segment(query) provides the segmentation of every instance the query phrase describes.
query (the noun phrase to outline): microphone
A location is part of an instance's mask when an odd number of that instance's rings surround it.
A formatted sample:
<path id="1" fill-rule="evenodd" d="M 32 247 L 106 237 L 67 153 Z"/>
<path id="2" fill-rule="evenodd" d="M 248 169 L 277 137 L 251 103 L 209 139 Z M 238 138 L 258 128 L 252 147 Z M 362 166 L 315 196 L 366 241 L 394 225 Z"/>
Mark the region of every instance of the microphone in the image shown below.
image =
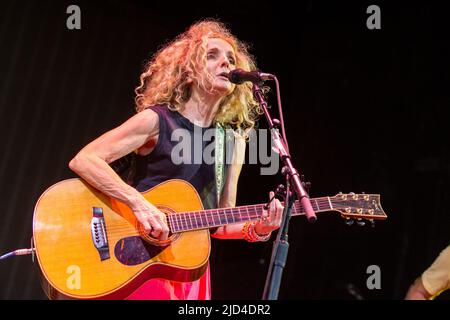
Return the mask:
<path id="1" fill-rule="evenodd" d="M 241 84 L 244 82 L 249 81 L 254 83 L 258 83 L 275 78 L 272 74 L 259 72 L 260 71 L 245 71 L 241 69 L 235 69 L 230 72 L 226 75 L 230 82 L 237 84 Z"/>

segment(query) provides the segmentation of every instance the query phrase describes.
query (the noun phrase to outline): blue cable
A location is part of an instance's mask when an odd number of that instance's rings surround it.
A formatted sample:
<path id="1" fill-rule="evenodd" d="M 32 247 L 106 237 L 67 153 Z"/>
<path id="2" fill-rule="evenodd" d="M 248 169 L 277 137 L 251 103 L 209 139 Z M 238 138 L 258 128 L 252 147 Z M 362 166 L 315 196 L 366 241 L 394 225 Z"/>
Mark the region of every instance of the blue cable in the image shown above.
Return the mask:
<path id="1" fill-rule="evenodd" d="M 33 248 L 29 249 L 19 249 L 8 253 L 1 256 L 0 255 L 0 260 L 3 260 L 8 258 L 12 256 L 23 255 L 34 254 L 35 249 Z"/>
<path id="2" fill-rule="evenodd" d="M 3 260 L 15 255 L 14 251 L 12 252 L 10 252 L 1 256 L 0 255 L 0 260 Z"/>

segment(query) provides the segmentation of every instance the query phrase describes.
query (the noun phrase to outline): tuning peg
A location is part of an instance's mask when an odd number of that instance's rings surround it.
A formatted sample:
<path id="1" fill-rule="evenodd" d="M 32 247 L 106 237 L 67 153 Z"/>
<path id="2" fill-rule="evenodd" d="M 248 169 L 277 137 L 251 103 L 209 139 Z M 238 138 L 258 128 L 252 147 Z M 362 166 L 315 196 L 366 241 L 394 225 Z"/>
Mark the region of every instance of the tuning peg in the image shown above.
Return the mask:
<path id="1" fill-rule="evenodd" d="M 372 228 L 375 228 L 375 221 L 372 219 L 369 220 Z"/>
<path id="2" fill-rule="evenodd" d="M 354 220 L 349 218 L 345 220 L 345 224 L 348 226 L 350 226 L 354 224 Z"/>
<path id="3" fill-rule="evenodd" d="M 285 186 L 283 184 L 279 184 L 281 185 L 278 185 L 275 191 L 275 194 L 280 197 L 285 198 L 286 194 Z"/>
<path id="4" fill-rule="evenodd" d="M 366 224 L 365 221 L 361 220 L 357 220 L 357 225 L 360 226 L 364 226 Z"/>

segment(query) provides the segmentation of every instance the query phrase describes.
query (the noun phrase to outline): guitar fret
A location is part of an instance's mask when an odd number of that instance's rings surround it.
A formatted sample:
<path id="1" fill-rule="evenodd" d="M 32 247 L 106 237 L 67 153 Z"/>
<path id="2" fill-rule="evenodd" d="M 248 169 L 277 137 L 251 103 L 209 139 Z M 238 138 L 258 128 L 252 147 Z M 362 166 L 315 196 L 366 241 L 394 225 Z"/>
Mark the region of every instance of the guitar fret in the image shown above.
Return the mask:
<path id="1" fill-rule="evenodd" d="M 196 225 L 195 216 L 192 212 L 189 215 L 189 221 L 191 226 L 191 230 L 196 229 Z"/>
<path id="2" fill-rule="evenodd" d="M 228 211 L 227 213 L 228 208 L 223 208 L 221 211 L 221 218 L 222 216 L 221 222 L 223 223 L 224 220 L 226 225 L 227 223 L 228 225 L 228 218 L 227 220 L 228 213 Z"/>
<path id="3" fill-rule="evenodd" d="M 178 231 L 178 227 L 176 222 L 175 220 L 175 216 L 174 214 L 170 214 L 168 217 L 168 219 L 171 223 L 171 226 L 172 232 L 176 232 Z"/>
<path id="4" fill-rule="evenodd" d="M 233 221 L 234 224 L 236 222 L 234 217 L 235 215 L 235 210 L 234 209 L 230 210 L 233 211 L 231 213 L 231 217 Z M 238 208 L 238 213 L 239 211 L 239 206 Z"/>
<path id="5" fill-rule="evenodd" d="M 214 226 L 214 220 L 212 212 L 212 210 L 208 213 L 210 213 L 210 220 L 207 220 L 211 222 L 207 224 L 209 225 L 207 226 Z"/>
<path id="6" fill-rule="evenodd" d="M 171 215 L 166 215 L 167 224 L 169 228 L 169 230 L 173 230 L 173 225 L 172 220 L 170 216 Z"/>
<path id="7" fill-rule="evenodd" d="M 208 215 L 207 214 L 208 212 L 207 211 L 201 216 L 203 217 L 205 222 L 204 223 L 204 227 L 209 227 Z"/>
<path id="8" fill-rule="evenodd" d="M 184 222 L 186 225 L 186 229 L 184 230 L 188 230 L 190 229 L 189 225 L 190 223 L 188 214 L 185 213 L 183 217 L 184 218 Z"/>
<path id="9" fill-rule="evenodd" d="M 196 230 L 198 228 L 197 221 L 197 217 L 195 216 L 196 212 L 193 212 L 191 215 L 192 225 L 193 225 Z M 194 218 L 193 220 L 192 218 L 193 216 Z"/>
<path id="10" fill-rule="evenodd" d="M 252 216 L 252 219 L 254 219 L 256 215 L 256 217 L 262 216 L 262 212 L 263 208 L 261 206 L 257 205 L 256 206 L 255 204 L 254 209 L 255 213 L 254 211 L 255 216 Z"/>
<path id="11" fill-rule="evenodd" d="M 186 213 L 183 213 L 182 217 L 181 215 L 180 218 L 181 219 L 183 226 L 183 228 L 185 231 L 189 229 L 188 222 L 186 217 Z"/>
<path id="12" fill-rule="evenodd" d="M 201 228 L 201 219 L 199 215 L 199 212 L 195 212 L 194 215 L 195 222 L 196 226 L 196 228 Z"/>
<path id="13" fill-rule="evenodd" d="M 190 229 L 194 229 L 192 223 L 190 215 L 188 213 L 187 218 L 187 222 L 189 223 L 190 227 Z"/>
<path id="14" fill-rule="evenodd" d="M 327 198 L 329 203 L 330 209 L 332 210 L 333 209 L 329 195 Z"/>
<path id="15" fill-rule="evenodd" d="M 241 213 L 241 209 L 238 210 L 239 214 L 239 221 L 243 221 L 242 214 Z"/>
<path id="16" fill-rule="evenodd" d="M 319 211 L 320 211 L 319 205 L 318 204 L 317 199 L 314 199 L 316 206 L 316 212 Z"/>
<path id="17" fill-rule="evenodd" d="M 200 226 L 198 223 L 197 214 L 199 213 L 195 212 L 194 211 L 193 217 L 194 215 L 194 220 L 193 222 L 195 223 L 195 227 L 197 230 Z"/>
<path id="18" fill-rule="evenodd" d="M 184 229 L 184 225 L 183 227 L 181 216 L 179 214 L 175 214 L 175 216 L 178 222 L 179 227 L 179 231 L 185 230 Z"/>
<path id="19" fill-rule="evenodd" d="M 246 208 L 248 219 L 249 220 L 251 220 L 250 215 L 248 209 L 248 205 Z"/>
<path id="20" fill-rule="evenodd" d="M 322 198 L 320 199 L 321 201 L 321 210 L 323 211 L 328 210 L 328 203 L 327 203 L 323 200 L 326 200 Z"/>
<path id="21" fill-rule="evenodd" d="M 295 201 L 292 207 L 292 210 L 294 214 L 297 214 L 297 201 Z"/>
<path id="22" fill-rule="evenodd" d="M 202 226 L 202 227 L 206 227 L 207 225 L 207 220 L 205 215 L 200 213 L 199 216 L 200 214 L 200 218 Z"/>
<path id="23" fill-rule="evenodd" d="M 216 221 L 216 215 L 218 214 L 218 210 L 217 209 L 213 211 L 214 215 L 212 216 L 213 218 L 213 225 L 215 226 L 219 225 Z"/>
<path id="24" fill-rule="evenodd" d="M 252 211 L 252 215 L 250 217 L 251 220 L 254 220 L 256 215 L 257 218 L 259 214 L 259 209 L 260 209 L 259 207 L 255 205 L 254 207 L 253 205 Z M 261 213 L 262 215 L 262 210 Z"/>
<path id="25" fill-rule="evenodd" d="M 187 224 L 185 217 L 185 215 L 186 214 L 182 213 L 180 215 L 180 221 L 182 225 L 182 229 L 185 230 L 187 230 L 188 229 Z M 182 215 L 184 216 L 181 216 Z"/>
<path id="26" fill-rule="evenodd" d="M 221 212 L 222 214 L 219 215 L 220 219 L 220 224 L 222 225 L 224 224 L 228 224 L 223 222 L 225 221 L 226 223 L 226 209 L 222 209 Z"/>
<path id="27" fill-rule="evenodd" d="M 177 232 L 181 231 L 181 229 L 178 218 L 178 214 L 176 213 L 175 213 L 170 216 L 172 216 L 174 221 L 176 221 L 176 226 Z"/>
<path id="28" fill-rule="evenodd" d="M 226 210 L 228 209 L 224 209 L 224 215 L 226 222 L 226 224 L 230 224 L 228 222 L 227 215 L 227 211 Z"/>
<path id="29" fill-rule="evenodd" d="M 194 219 L 192 219 L 193 224 L 195 229 L 197 229 L 199 227 L 196 215 L 196 212 L 194 212 L 192 216 L 193 216 Z"/>
<path id="30" fill-rule="evenodd" d="M 182 228 L 179 215 L 178 214 L 174 214 L 172 215 L 174 218 L 175 223 L 176 221 L 177 231 L 181 231 L 182 229 Z"/>
<path id="31" fill-rule="evenodd" d="M 214 219 L 214 210 L 211 209 L 211 210 L 209 214 L 211 215 L 211 225 L 209 226 L 214 226 L 216 225 L 216 221 Z"/>
<path id="32" fill-rule="evenodd" d="M 219 212 L 220 211 L 216 210 L 215 209 L 219 223 L 216 223 L 214 219 L 214 225 L 218 226 L 219 224 L 220 226 L 220 217 Z"/>

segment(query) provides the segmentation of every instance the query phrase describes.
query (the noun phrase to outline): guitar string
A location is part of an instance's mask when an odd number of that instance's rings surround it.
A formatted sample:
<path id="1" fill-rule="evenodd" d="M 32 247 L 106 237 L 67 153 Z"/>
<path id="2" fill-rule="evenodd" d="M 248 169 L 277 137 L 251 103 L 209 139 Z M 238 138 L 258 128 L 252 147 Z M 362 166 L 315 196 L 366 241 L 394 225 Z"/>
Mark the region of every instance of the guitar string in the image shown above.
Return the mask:
<path id="1" fill-rule="evenodd" d="M 203 217 L 208 220 L 211 219 L 207 216 L 208 212 L 211 216 L 227 217 L 240 216 L 248 214 L 246 213 L 258 212 L 262 211 L 262 205 L 253 205 L 253 208 L 249 206 L 229 208 L 223 208 L 204 210 L 200 211 L 180 212 L 176 212 L 168 215 L 176 215 L 185 222 L 187 220 L 194 221 Z M 334 206 L 330 207 L 328 202 L 322 202 L 315 206 L 317 211 L 331 211 L 335 208 L 341 208 L 356 207 L 351 205 L 335 204 Z M 303 206 L 300 204 L 296 204 L 294 207 L 294 211 L 293 215 L 297 215 L 303 213 Z M 326 208 L 321 208 L 323 204 Z M 240 212 L 244 210 L 244 212 Z"/>
<path id="2" fill-rule="evenodd" d="M 239 207 L 229 208 L 223 208 L 205 210 L 201 211 L 185 212 L 174 213 L 169 215 L 176 215 L 178 220 L 173 222 L 178 223 L 183 222 L 190 222 L 190 224 L 195 223 L 196 227 L 198 227 L 197 220 L 211 222 L 215 222 L 215 220 L 219 220 L 220 222 L 223 217 L 227 221 L 231 218 L 238 215 L 241 216 L 241 220 L 237 222 L 243 221 L 242 214 L 247 215 L 255 212 L 252 210 L 256 210 L 256 213 L 260 212 L 263 205 L 259 204 L 260 205 L 252 205 Z M 316 207 L 321 211 L 330 211 L 334 209 L 343 208 L 348 208 L 349 205 L 336 204 L 330 208 L 328 201 L 320 201 Z M 298 203 L 294 205 L 295 210 L 292 215 L 298 215 L 304 213 L 302 205 Z M 110 230 L 114 230 L 113 224 L 110 224 Z M 325 209 L 321 209 L 321 205 L 325 205 Z M 212 216 L 211 218 L 207 216 L 208 212 Z M 231 219 L 230 220 L 236 221 L 236 219 Z M 242 213 L 241 210 L 246 210 Z"/>
<path id="3" fill-rule="evenodd" d="M 205 226 L 208 227 L 217 226 L 216 221 L 220 221 L 220 225 L 225 224 L 236 223 L 246 221 L 249 215 L 255 213 L 260 214 L 262 210 L 260 205 L 255 205 L 258 207 L 252 208 L 246 208 L 245 212 L 240 212 L 245 208 L 234 208 L 229 212 L 218 209 L 210 210 L 210 216 L 202 212 L 184 212 L 169 214 L 172 218 L 170 222 L 175 226 L 182 224 L 194 226 L 195 224 L 195 229 Z M 296 205 L 292 215 L 300 215 L 304 213 L 301 205 Z M 333 209 L 327 205 L 325 209 L 323 209 L 318 206 L 319 211 L 329 211 Z M 342 208 L 348 208 L 348 206 L 342 205 L 333 206 L 337 209 Z M 116 230 L 113 223 L 108 225 L 110 230 Z M 118 224 L 119 228 L 121 228 L 123 224 Z M 221 223 L 224 219 L 226 223 Z M 206 220 L 206 224 L 202 223 Z M 198 221 L 202 222 L 199 225 Z"/>
<path id="4" fill-rule="evenodd" d="M 220 210 L 223 212 L 215 212 L 215 217 L 210 218 L 203 215 L 203 219 L 200 216 L 200 212 L 193 212 L 197 213 L 200 217 L 192 217 L 192 212 L 175 213 L 170 215 L 176 215 L 178 220 L 172 219 L 168 221 L 171 227 L 172 231 L 177 232 L 205 229 L 218 226 L 235 223 L 239 223 L 245 221 L 256 220 L 260 218 L 261 208 L 264 205 L 251 205 L 246 208 L 247 214 L 244 213 L 245 217 L 240 220 L 231 222 L 225 217 L 231 217 L 229 213 L 236 213 L 237 207 L 233 208 L 228 208 L 227 210 L 233 209 L 232 212 L 226 212 L 219 209 L 209 209 L 209 211 L 216 211 Z M 111 234 L 117 234 L 117 231 L 126 231 L 129 233 L 138 234 L 135 227 L 133 227 L 131 223 L 128 225 L 109 223 L 109 228 L 107 225 L 107 232 Z M 294 212 L 293 215 L 299 215 L 304 214 L 301 204 L 295 204 L 295 211 L 301 211 L 299 212 Z M 332 211 L 335 207 L 336 209 L 343 208 L 348 208 L 348 205 L 336 205 L 331 208 L 328 207 L 322 211 Z M 198 224 L 197 220 L 200 220 L 201 224 Z M 355 215 L 359 215 L 356 213 L 349 213 Z M 239 207 L 240 210 L 246 207 Z M 203 221 L 207 222 L 205 226 Z M 323 210 L 319 206 L 319 210 Z M 219 220 L 219 224 L 215 223 Z M 254 212 L 257 214 L 253 216 Z M 324 201 L 322 204 L 326 204 Z M 248 208 L 253 207 L 255 208 Z"/>
<path id="5" fill-rule="evenodd" d="M 218 216 L 217 212 L 216 215 L 212 217 L 208 217 L 200 214 L 197 216 L 184 213 L 171 215 L 176 218 L 172 219 L 172 225 L 178 230 L 176 231 L 189 230 L 203 228 L 206 226 L 209 227 L 228 224 L 237 223 L 250 220 L 247 217 L 242 218 L 242 217 L 240 212 L 231 212 L 235 215 L 232 215 L 228 212 L 221 212 Z M 292 213 L 292 215 L 299 215 L 304 213 L 300 204 L 295 206 L 296 211 L 301 211 Z M 260 217 L 261 212 L 256 211 L 257 215 L 251 217 L 250 221 L 251 220 L 254 220 Z M 333 209 L 328 206 L 324 209 L 319 207 L 319 211 L 332 211 Z M 239 213 L 240 219 L 233 218 L 233 216 L 237 216 L 236 213 Z M 343 205 L 342 208 L 349 208 Z M 219 221 L 219 224 L 216 224 L 216 221 Z M 353 213 L 356 215 L 358 213 Z M 200 224 L 197 222 L 200 221 Z"/>
<path id="6" fill-rule="evenodd" d="M 237 214 L 241 215 L 246 214 L 245 211 L 249 212 L 249 210 L 261 210 L 262 204 L 255 205 L 251 205 L 229 208 L 224 208 L 210 209 L 199 211 L 173 213 L 178 215 L 177 218 L 183 222 L 189 221 L 191 225 L 194 221 L 198 228 L 197 219 L 201 220 L 201 217 L 205 217 L 205 220 L 210 221 L 206 214 L 214 215 L 220 219 L 220 217 L 224 217 L 227 222 L 229 217 L 231 218 Z M 338 204 L 334 203 L 331 208 L 329 206 L 330 202 L 334 202 L 336 200 L 330 199 L 316 198 L 311 201 L 311 206 L 318 208 L 320 212 L 323 210 L 328 211 L 333 210 L 333 207 L 337 209 L 342 208 L 346 208 L 349 206 L 347 205 Z M 301 212 L 294 212 L 293 215 L 298 215 L 303 213 L 303 208 L 302 204 L 297 201 L 294 206 L 295 210 Z M 110 226 L 110 230 L 114 230 L 114 226 Z M 320 208 L 324 205 L 325 209 Z M 242 214 L 241 210 L 245 210 Z"/>

